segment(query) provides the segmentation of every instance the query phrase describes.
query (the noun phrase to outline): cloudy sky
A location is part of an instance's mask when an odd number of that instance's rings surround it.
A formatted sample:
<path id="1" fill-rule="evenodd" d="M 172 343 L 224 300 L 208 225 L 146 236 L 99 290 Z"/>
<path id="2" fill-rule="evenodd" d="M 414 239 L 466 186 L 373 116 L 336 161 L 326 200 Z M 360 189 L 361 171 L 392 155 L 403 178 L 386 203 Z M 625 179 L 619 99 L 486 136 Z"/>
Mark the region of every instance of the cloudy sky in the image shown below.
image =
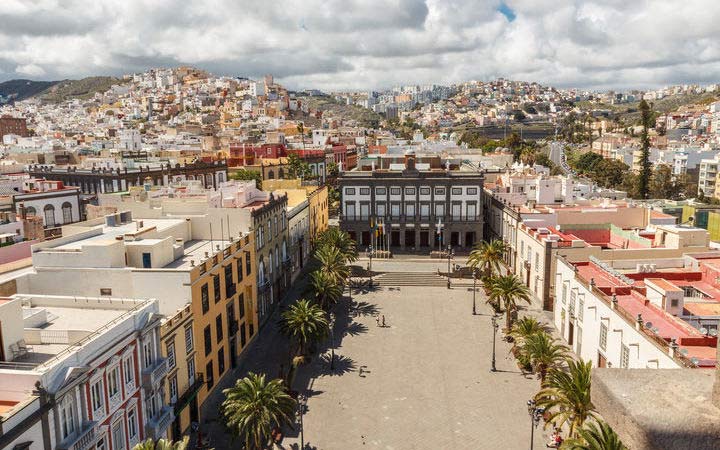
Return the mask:
<path id="1" fill-rule="evenodd" d="M 0 81 L 16 78 L 52 80 L 97 75 L 120 75 L 152 67 L 191 64 L 218 74 L 257 77 L 269 72 L 290 88 L 353 89 L 378 89 L 400 84 L 444 83 L 500 77 L 533 81 L 564 87 L 610 88 L 647 87 L 683 82 L 720 83 L 720 0 L 353 0 L 145 0 L 0 0 Z"/>

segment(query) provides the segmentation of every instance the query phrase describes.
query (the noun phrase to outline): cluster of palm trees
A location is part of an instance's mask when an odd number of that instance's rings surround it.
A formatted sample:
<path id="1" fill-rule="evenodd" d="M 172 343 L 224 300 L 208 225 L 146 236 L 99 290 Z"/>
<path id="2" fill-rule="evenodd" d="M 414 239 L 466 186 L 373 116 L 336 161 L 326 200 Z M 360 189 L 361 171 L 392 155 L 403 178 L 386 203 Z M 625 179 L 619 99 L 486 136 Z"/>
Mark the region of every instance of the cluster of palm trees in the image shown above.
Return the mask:
<path id="1" fill-rule="evenodd" d="M 513 343 L 512 351 L 522 369 L 536 374 L 541 381 L 541 389 L 534 399 L 537 406 L 545 409 L 546 424 L 568 429 L 570 438 L 564 442 L 561 448 L 579 450 L 626 450 L 619 438 L 607 424 L 600 419 L 594 410 L 590 395 L 591 381 L 591 363 L 574 360 L 568 347 L 560 343 L 549 333 L 549 329 L 534 318 L 527 316 L 515 320 L 521 303 L 531 303 L 531 295 L 526 285 L 514 274 L 504 274 L 504 259 L 508 249 L 507 244 L 501 240 L 478 243 L 469 256 L 468 263 L 480 275 L 487 297 L 487 302 L 497 314 L 504 312 L 506 316 L 506 334 Z"/>
<path id="2" fill-rule="evenodd" d="M 289 369 L 284 378 L 268 379 L 266 375 L 250 373 L 245 378 L 237 380 L 234 386 L 224 391 L 225 397 L 222 407 L 226 425 L 243 442 L 244 448 L 261 450 L 270 443 L 274 430 L 278 430 L 282 425 L 292 423 L 297 404 L 292 386 L 297 368 L 308 361 L 315 345 L 327 339 L 331 332 L 330 311 L 335 303 L 341 298 L 344 288 L 350 277 L 350 264 L 356 260 L 358 255 L 354 242 L 347 233 L 335 228 L 330 228 L 321 234 L 315 242 L 315 258 L 320 267 L 309 275 L 314 298 L 299 300 L 282 312 L 278 329 L 290 340 Z"/>

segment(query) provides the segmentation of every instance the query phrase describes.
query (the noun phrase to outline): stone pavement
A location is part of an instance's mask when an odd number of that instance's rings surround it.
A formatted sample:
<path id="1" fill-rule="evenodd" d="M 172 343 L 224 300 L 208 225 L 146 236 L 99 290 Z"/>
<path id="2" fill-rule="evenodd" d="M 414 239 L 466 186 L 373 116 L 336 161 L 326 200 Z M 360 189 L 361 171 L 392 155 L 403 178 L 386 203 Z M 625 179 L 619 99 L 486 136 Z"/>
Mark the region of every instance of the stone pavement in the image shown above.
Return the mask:
<path id="1" fill-rule="evenodd" d="M 497 337 L 497 373 L 491 373 L 492 333 L 489 307 L 484 304 L 484 296 L 478 291 L 478 315 L 472 316 L 472 293 L 470 288 L 404 287 L 387 287 L 353 293 L 352 302 L 345 297 L 337 307 L 335 330 L 335 370 L 330 372 L 328 343 L 319 350 L 321 354 L 299 370 L 294 387 L 308 397 L 306 412 L 303 417 L 305 449 L 329 450 L 370 449 L 400 450 L 405 449 L 453 450 L 458 449 L 529 449 L 530 424 L 525 402 L 539 390 L 539 382 L 520 373 L 499 330 Z M 286 339 L 276 330 L 277 317 L 273 317 L 248 351 L 240 367 L 222 382 L 227 387 L 250 370 L 276 376 L 281 363 L 286 363 L 288 354 Z M 222 397 L 221 390 L 216 390 L 205 406 L 203 430 L 211 436 L 211 446 L 219 450 L 239 447 L 228 436 L 217 417 Z M 300 449 L 300 427 L 298 422 L 293 431 L 289 429 L 280 449 Z M 437 261 L 423 263 L 403 262 L 400 271 L 432 271 Z M 541 426 L 536 430 L 535 449 L 545 448 L 546 436 Z M 376 314 L 385 315 L 387 327 L 377 327 Z M 373 270 L 398 270 L 392 261 L 384 269 L 376 268 L 373 260 Z M 289 297 L 297 298 L 305 287 L 299 285 Z M 543 315 L 538 311 L 532 311 L 533 315 Z"/>

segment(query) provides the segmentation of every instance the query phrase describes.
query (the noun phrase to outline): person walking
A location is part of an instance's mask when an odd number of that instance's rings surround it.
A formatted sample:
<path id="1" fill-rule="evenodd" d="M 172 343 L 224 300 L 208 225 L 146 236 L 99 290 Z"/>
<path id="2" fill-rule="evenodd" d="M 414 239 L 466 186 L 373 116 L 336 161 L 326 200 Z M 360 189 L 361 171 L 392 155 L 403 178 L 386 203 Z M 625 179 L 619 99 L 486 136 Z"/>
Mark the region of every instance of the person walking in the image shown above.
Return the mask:
<path id="1" fill-rule="evenodd" d="M 380 327 L 380 315 L 376 316 L 376 322 L 378 327 Z"/>
<path id="2" fill-rule="evenodd" d="M 386 316 L 382 315 L 382 327 L 386 327 L 386 324 L 385 317 Z"/>

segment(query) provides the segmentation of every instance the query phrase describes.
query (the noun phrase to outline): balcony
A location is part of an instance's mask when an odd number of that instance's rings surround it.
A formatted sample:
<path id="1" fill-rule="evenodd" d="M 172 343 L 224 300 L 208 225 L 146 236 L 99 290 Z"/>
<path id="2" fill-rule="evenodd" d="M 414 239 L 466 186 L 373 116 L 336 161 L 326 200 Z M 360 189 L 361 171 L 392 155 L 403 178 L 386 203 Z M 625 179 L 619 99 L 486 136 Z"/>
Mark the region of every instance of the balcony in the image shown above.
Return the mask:
<path id="1" fill-rule="evenodd" d="M 167 358 L 160 358 L 156 360 L 154 365 L 147 368 L 143 370 L 142 375 L 143 385 L 146 389 L 150 389 L 154 386 L 166 376 L 168 369 Z"/>
<path id="2" fill-rule="evenodd" d="M 270 290 L 271 285 L 270 281 L 267 279 L 263 279 L 258 285 L 258 293 L 261 294 L 266 292 Z"/>
<path id="3" fill-rule="evenodd" d="M 197 373 L 192 381 L 192 382 L 185 392 L 179 397 L 174 406 L 174 411 L 175 415 L 179 415 L 182 411 L 196 396 L 204 384 L 204 373 Z"/>
<path id="4" fill-rule="evenodd" d="M 482 216 L 478 214 L 474 215 L 424 215 L 419 214 L 415 215 L 391 215 L 384 218 L 384 222 L 387 226 L 390 224 L 402 224 L 406 223 L 413 224 L 421 223 L 434 224 L 441 220 L 443 224 L 455 222 L 478 222 L 482 221 Z M 347 223 L 364 223 L 369 225 L 369 219 L 364 219 L 357 215 L 352 216 L 340 215 L 340 221 Z"/>
<path id="5" fill-rule="evenodd" d="M 58 450 L 87 450 L 94 446 L 97 438 L 96 427 L 96 422 L 86 422 L 82 428 L 83 429 L 77 431 L 75 438 L 70 438 L 64 443 L 58 446 Z"/>
<path id="6" fill-rule="evenodd" d="M 175 417 L 172 406 L 164 406 L 159 412 L 159 413 L 148 421 L 146 425 L 146 437 L 156 440 L 163 436 L 171 424 Z"/>

